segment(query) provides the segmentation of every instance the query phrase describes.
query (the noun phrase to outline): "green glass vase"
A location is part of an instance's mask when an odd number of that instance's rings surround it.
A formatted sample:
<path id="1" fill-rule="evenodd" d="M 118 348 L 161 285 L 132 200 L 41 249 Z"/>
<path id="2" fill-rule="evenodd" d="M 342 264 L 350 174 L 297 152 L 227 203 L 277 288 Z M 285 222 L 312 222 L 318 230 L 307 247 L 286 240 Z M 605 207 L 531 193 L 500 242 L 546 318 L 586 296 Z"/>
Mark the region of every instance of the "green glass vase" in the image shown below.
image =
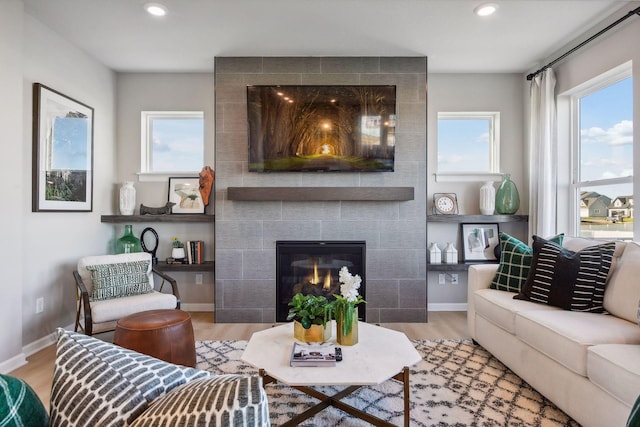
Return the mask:
<path id="1" fill-rule="evenodd" d="M 129 253 L 142 252 L 141 242 L 133 233 L 132 229 L 132 225 L 125 225 L 125 232 L 123 236 L 116 241 L 116 254 Z"/>
<path id="2" fill-rule="evenodd" d="M 520 203 L 519 194 L 516 186 L 510 178 L 510 174 L 504 174 L 502 181 L 496 193 L 495 200 L 495 209 L 498 214 L 514 214 L 517 212 Z"/>

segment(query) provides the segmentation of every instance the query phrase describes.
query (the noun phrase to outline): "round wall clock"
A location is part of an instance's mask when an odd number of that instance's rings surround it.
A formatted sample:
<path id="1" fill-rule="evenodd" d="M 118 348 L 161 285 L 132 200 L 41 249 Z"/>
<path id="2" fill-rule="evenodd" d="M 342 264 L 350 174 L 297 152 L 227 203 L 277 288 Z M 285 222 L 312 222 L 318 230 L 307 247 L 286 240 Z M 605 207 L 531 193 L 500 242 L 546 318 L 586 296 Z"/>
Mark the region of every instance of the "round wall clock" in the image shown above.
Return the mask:
<path id="1" fill-rule="evenodd" d="M 458 210 L 457 199 L 456 195 L 453 193 L 435 193 L 433 196 L 433 203 L 434 213 L 439 214 L 457 214 Z"/>

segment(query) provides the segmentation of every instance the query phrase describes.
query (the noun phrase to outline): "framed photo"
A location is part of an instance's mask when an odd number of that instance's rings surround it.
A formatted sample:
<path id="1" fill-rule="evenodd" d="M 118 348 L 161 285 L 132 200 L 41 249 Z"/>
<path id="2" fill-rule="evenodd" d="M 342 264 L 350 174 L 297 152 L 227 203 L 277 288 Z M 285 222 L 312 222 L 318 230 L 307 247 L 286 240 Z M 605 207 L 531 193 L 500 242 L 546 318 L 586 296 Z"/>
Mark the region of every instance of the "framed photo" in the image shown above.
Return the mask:
<path id="1" fill-rule="evenodd" d="M 199 177 L 169 177 L 169 182 L 168 201 L 176 204 L 172 208 L 172 214 L 204 214 L 205 208 L 199 187 Z"/>
<path id="2" fill-rule="evenodd" d="M 499 231 L 497 223 L 464 223 L 460 225 L 462 229 L 463 261 L 466 262 L 474 261 L 485 262 L 498 261 L 494 251 L 495 247 L 499 244 Z"/>
<path id="3" fill-rule="evenodd" d="M 32 212 L 51 211 L 92 212 L 93 172 L 93 108 L 88 106 L 39 83 L 33 83 L 33 143 L 32 166 Z"/>

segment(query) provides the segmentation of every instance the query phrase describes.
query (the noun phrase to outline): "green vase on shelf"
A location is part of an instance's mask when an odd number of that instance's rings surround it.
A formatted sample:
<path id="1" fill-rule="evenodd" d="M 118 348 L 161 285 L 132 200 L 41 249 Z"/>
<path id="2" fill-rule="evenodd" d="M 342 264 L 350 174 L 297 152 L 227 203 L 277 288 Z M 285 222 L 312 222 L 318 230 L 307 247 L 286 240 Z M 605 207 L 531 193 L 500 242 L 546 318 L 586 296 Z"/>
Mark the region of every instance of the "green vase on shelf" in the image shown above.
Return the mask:
<path id="1" fill-rule="evenodd" d="M 495 200 L 495 209 L 498 214 L 515 214 L 518 210 L 520 201 L 519 198 L 519 194 L 516 186 L 510 178 L 510 174 L 504 174 L 502 181 L 496 193 Z"/>
<path id="2" fill-rule="evenodd" d="M 116 241 L 116 254 L 129 253 L 142 252 L 141 242 L 133 233 L 132 229 L 132 225 L 125 225 L 125 232 L 123 236 Z"/>

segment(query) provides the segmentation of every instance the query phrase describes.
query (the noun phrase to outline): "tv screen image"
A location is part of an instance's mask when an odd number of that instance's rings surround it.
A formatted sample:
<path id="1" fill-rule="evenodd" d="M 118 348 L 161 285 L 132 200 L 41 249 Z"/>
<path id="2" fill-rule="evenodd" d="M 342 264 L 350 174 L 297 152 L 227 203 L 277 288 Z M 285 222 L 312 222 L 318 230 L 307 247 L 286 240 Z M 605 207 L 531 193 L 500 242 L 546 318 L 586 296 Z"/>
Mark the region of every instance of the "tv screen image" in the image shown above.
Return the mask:
<path id="1" fill-rule="evenodd" d="M 396 87 L 391 85 L 381 86 L 364 85 L 350 86 L 300 86 L 247 86 L 247 106 L 249 142 L 249 171 L 258 172 L 342 171 L 353 172 L 393 172 L 394 166 L 396 111 Z"/>

